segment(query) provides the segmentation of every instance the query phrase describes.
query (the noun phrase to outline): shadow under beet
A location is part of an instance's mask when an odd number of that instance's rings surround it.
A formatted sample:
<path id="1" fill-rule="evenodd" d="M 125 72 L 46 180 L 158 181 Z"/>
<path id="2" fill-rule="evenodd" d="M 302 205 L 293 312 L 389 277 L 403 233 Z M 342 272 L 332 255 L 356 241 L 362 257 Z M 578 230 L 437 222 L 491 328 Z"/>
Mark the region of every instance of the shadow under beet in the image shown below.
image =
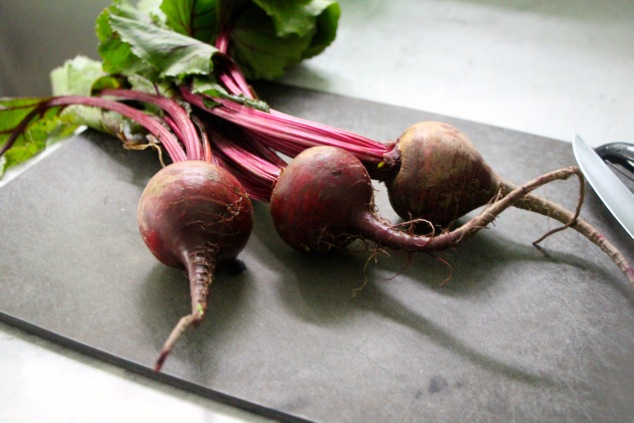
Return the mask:
<path id="1" fill-rule="evenodd" d="M 451 327 L 437 322 L 385 288 L 398 279 L 413 279 L 422 286 L 418 294 L 423 298 L 429 289 L 443 297 L 458 299 L 470 299 L 489 296 L 513 286 L 517 282 L 526 285 L 533 278 L 545 277 L 544 268 L 571 274 L 562 278 L 552 275 L 552 283 L 561 285 L 563 292 L 577 283 L 575 274 L 582 272 L 595 274 L 593 278 L 609 285 L 609 289 L 620 291 L 630 305 L 634 304 L 632 290 L 607 269 L 614 264 L 588 240 L 577 235 L 575 242 L 584 249 L 560 248 L 574 231 L 569 229 L 567 235 L 555 234 L 538 249 L 530 242 L 549 229 L 560 226 L 559 222 L 522 210 L 502 214 L 496 222 L 458 245 L 445 251 L 432 254 L 411 254 L 395 252 L 378 253 L 374 257 L 372 251 L 351 247 L 339 252 L 327 254 L 305 254 L 294 251 L 279 239 L 270 240 L 270 234 L 275 232 L 266 204 L 255 209 L 258 216 L 254 236 L 265 238 L 277 263 L 284 263 L 284 283 L 293 287 L 280 286 L 280 295 L 287 310 L 294 315 L 313 323 L 336 327 L 355 321 L 354 316 L 360 312 L 375 314 L 417 331 L 424 337 L 480 366 L 507 377 L 530 383 L 543 383 L 555 385 L 557 381 L 512 362 L 506 362 L 488 354 L 486 348 L 480 348 L 453 334 Z M 603 261 L 599 266 L 588 263 L 586 250 L 599 255 Z M 502 231 L 495 228 L 499 220 Z M 522 228 L 516 237 L 514 230 Z"/>

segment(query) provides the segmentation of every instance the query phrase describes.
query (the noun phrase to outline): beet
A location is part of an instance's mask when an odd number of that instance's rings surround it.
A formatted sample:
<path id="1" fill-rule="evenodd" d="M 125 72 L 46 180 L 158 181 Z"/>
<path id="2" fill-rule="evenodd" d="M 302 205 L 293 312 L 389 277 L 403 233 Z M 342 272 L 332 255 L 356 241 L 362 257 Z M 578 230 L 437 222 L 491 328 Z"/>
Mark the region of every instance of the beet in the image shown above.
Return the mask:
<path id="1" fill-rule="evenodd" d="M 443 227 L 469 212 L 489 202 L 499 189 L 500 182 L 469 138 L 453 126 L 440 122 L 422 122 L 408 128 L 398 139 L 396 147 L 400 163 L 394 175 L 386 179 L 390 203 L 398 215 L 404 219 L 418 218 L 427 220 Z"/>
<path id="2" fill-rule="evenodd" d="M 190 160 L 171 164 L 161 170 L 150 179 L 140 198 L 137 215 L 141 234 L 145 243 L 157 259 L 168 266 L 186 269 L 189 277 L 191 296 L 191 314 L 181 319 L 166 342 L 157 361 L 155 371 L 159 370 L 180 334 L 188 327 L 200 323 L 206 314 L 208 293 L 216 266 L 221 262 L 234 260 L 245 246 L 253 228 L 253 211 L 251 202 L 246 193 L 234 176 L 224 169 L 204 161 Z"/>
<path id="3" fill-rule="evenodd" d="M 386 153 L 386 162 L 394 164 L 382 177 L 386 185 L 390 202 L 397 214 L 404 219 L 424 219 L 443 229 L 468 212 L 491 203 L 517 189 L 516 185 L 502 178 L 493 171 L 466 135 L 451 125 L 439 122 L 421 122 L 410 127 L 399 137 L 393 148 Z M 515 200 L 512 205 L 525 210 L 541 214 L 561 222 L 564 226 L 548 233 L 533 243 L 537 244 L 553 232 L 569 227 L 577 231 L 604 251 L 634 285 L 634 272 L 620 251 L 594 227 L 586 221 L 578 217 L 579 209 L 575 213 L 554 202 L 532 194 L 528 194 Z M 581 188 L 580 199 L 584 194 Z"/>

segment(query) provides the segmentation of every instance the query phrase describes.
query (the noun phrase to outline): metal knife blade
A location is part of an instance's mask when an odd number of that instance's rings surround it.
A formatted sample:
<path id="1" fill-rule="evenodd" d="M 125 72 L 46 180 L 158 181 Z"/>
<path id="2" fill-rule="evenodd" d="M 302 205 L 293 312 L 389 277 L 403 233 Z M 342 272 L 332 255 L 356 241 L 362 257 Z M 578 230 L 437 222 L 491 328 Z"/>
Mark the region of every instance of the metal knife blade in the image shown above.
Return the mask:
<path id="1" fill-rule="evenodd" d="M 572 145 L 573 147 L 573 152 L 581 170 L 585 177 L 592 186 L 599 197 L 610 211 L 629 234 L 634 239 L 634 195 L 612 171 L 595 151 L 588 145 L 583 140 L 579 135 L 575 135 Z"/>

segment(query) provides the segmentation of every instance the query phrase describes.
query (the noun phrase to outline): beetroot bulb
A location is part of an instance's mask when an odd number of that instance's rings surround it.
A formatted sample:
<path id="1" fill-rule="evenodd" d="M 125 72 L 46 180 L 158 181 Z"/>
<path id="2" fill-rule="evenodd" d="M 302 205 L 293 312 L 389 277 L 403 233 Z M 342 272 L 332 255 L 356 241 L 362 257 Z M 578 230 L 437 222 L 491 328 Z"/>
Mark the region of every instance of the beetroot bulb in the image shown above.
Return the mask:
<path id="1" fill-rule="evenodd" d="M 513 191 L 516 185 L 498 176 L 485 161 L 472 142 L 465 134 L 449 124 L 438 122 L 421 122 L 410 127 L 401 135 L 386 156 L 386 163 L 394 164 L 382 178 L 386 185 L 390 202 L 397 214 L 404 219 L 423 219 L 445 228 L 463 215 Z M 615 263 L 634 286 L 634 272 L 620 251 L 589 223 L 557 203 L 529 193 L 515 202 L 513 206 L 550 217 L 574 229 L 602 249 Z"/>
<path id="2" fill-rule="evenodd" d="M 245 246 L 253 227 L 253 209 L 247 194 L 236 179 L 228 171 L 205 161 L 189 160 L 171 164 L 161 170 L 151 178 L 143 192 L 138 205 L 138 219 L 141 234 L 145 243 L 158 260 L 171 267 L 185 267 L 190 281 L 191 301 L 191 313 L 180 320 L 170 335 L 161 351 L 154 370 L 159 371 L 175 342 L 185 329 L 202 321 L 207 309 L 207 298 L 216 265 L 220 262 L 234 260 Z"/>
<path id="3" fill-rule="evenodd" d="M 495 174 L 471 141 L 461 132 L 449 124 L 438 122 L 422 122 L 408 128 L 397 140 L 392 151 L 386 155 L 394 165 L 383 178 L 388 191 L 388 197 L 395 212 L 404 219 L 413 217 L 427 220 L 439 226 L 444 227 L 465 214 L 489 202 L 498 192 L 502 182 Z"/>
<path id="4" fill-rule="evenodd" d="M 137 218 L 141 235 L 145 243 L 154 256 L 162 263 L 175 268 L 183 268 L 187 271 L 190 287 L 191 313 L 181 318 L 172 331 L 161 350 L 155 365 L 155 371 L 160 371 L 165 360 L 182 333 L 188 328 L 199 324 L 206 314 L 208 294 L 217 265 L 235 260 L 246 244 L 251 234 L 254 222 L 252 203 L 246 189 L 233 174 L 218 165 L 212 153 L 206 136 L 200 137 L 198 129 L 186 111 L 174 100 L 157 95 L 130 90 L 109 90 L 101 94 L 149 103 L 159 107 L 165 112 L 164 126 L 143 115 L 135 114 L 134 119 L 145 126 L 163 144 L 173 162 L 156 173 L 148 182 L 139 200 L 137 211 Z"/>

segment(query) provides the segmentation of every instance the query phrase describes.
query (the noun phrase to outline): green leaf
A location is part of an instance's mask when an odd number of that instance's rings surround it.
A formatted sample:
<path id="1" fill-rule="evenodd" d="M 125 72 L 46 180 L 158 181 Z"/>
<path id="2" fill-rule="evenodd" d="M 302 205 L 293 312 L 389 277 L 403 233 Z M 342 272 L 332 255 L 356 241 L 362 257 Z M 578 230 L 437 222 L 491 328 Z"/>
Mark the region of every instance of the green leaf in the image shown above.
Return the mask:
<path id="1" fill-rule="evenodd" d="M 252 1 L 265 11 L 267 15 L 271 17 L 274 23 L 276 34 L 281 37 L 293 34 L 297 35 L 301 37 L 311 35 L 315 32 L 316 22 L 316 18 L 334 3 L 328 0 L 304 0 L 290 1 L 268 0 L 254 0 Z"/>
<path id="2" fill-rule="evenodd" d="M 151 79 L 155 79 L 151 72 L 147 72 L 144 65 L 149 65 L 156 73 L 159 78 L 172 78 L 181 79 L 190 75 L 208 75 L 211 71 L 211 57 L 217 50 L 212 46 L 192 38 L 158 26 L 147 18 L 141 18 L 125 9 L 110 8 L 107 16 L 103 15 L 100 32 L 104 38 L 100 51 L 105 62 L 110 63 L 109 72 L 116 70 L 125 74 L 138 73 L 148 75 Z"/>
<path id="3" fill-rule="evenodd" d="M 192 37 L 205 42 L 214 42 L 223 24 L 233 26 L 230 47 L 230 54 L 249 78 L 262 79 L 271 79 L 281 76 L 287 68 L 320 53 L 335 40 L 340 11 L 337 1 L 328 0 L 162 0 L 161 9 L 165 14 L 167 25 L 178 33 Z"/>
<path id="4" fill-rule="evenodd" d="M 98 51 L 103 61 L 103 71 L 113 74 L 125 74 L 142 73 L 150 75 L 154 72 L 149 65 L 145 63 L 133 53 L 130 45 L 124 42 L 111 26 L 110 20 L 111 14 L 124 14 L 126 7 L 120 2 L 115 1 L 113 5 L 103 10 L 96 20 L 96 34 L 100 42 L 98 47 Z M 136 15 L 135 19 L 146 19 Z M 127 16 L 134 15 L 131 11 Z"/>
<path id="5" fill-rule="evenodd" d="M 46 146 L 69 135 L 76 129 L 76 125 L 65 123 L 59 117 L 59 107 L 54 107 L 35 115 L 27 123 L 24 128 L 19 127 L 28 117 L 33 112 L 48 98 L 14 98 L 12 99 L 0 99 L 0 147 L 5 146 L 16 130 L 21 130 L 11 147 L 4 153 L 3 158 L 0 162 L 0 176 L 9 168 L 24 162 L 28 160 L 46 148 Z"/>
<path id="6" fill-rule="evenodd" d="M 154 94 L 158 93 L 166 97 L 175 97 L 178 93 L 178 89 L 173 84 L 163 81 L 153 81 L 141 75 L 130 75 L 127 79 L 127 83 L 131 89 Z"/>
<path id="7" fill-rule="evenodd" d="M 82 56 L 78 56 L 73 59 L 66 61 L 62 66 L 55 69 L 51 72 L 51 78 L 53 95 L 66 95 L 71 94 L 91 96 L 94 82 L 107 75 L 102 68 L 101 62 Z"/>
<path id="8" fill-rule="evenodd" d="M 248 98 L 242 95 L 231 95 L 218 83 L 213 79 L 201 77 L 197 77 L 193 79 L 192 86 L 192 92 L 195 94 L 204 94 L 207 107 L 215 107 L 219 105 L 208 97 L 229 99 L 237 103 L 256 109 L 268 112 L 270 109 L 269 105 L 265 102 L 259 99 Z"/>
<path id="9" fill-rule="evenodd" d="M 247 77 L 257 79 L 272 79 L 283 75 L 287 68 L 321 52 L 335 40 L 340 10 L 336 2 L 325 0 L 300 0 L 296 1 L 254 0 L 258 7 L 252 7 L 245 10 L 237 21 L 232 32 L 230 53 L 238 63 Z"/>
<path id="10" fill-rule="evenodd" d="M 338 23 L 341 13 L 339 5 L 334 2 L 325 8 L 321 14 L 317 16 L 316 27 L 316 31 L 312 37 L 310 47 L 303 52 L 303 58 L 305 59 L 313 57 L 323 52 L 336 38 Z"/>
<path id="11" fill-rule="evenodd" d="M 213 67 L 209 59 L 217 50 L 212 46 L 222 26 L 232 26 L 230 53 L 247 77 L 257 79 L 271 79 L 281 76 L 287 68 L 322 52 L 335 39 L 340 11 L 338 3 L 331 0 L 161 0 L 142 0 L 136 8 L 124 0 L 114 0 L 113 4 L 102 13 L 97 20 L 97 34 L 100 41 L 99 51 L 103 60 L 103 69 L 107 72 L 127 75 L 138 74 L 154 81 L 164 78 L 178 81 L 192 75 L 210 75 Z"/>
<path id="12" fill-rule="evenodd" d="M 303 52 L 310 44 L 310 39 L 306 37 L 300 37 L 296 35 L 291 35 L 281 38 L 276 34 L 274 25 L 261 9 L 251 9 L 246 13 L 242 15 L 232 33 L 232 48 L 230 52 L 248 78 L 261 79 L 273 79 L 283 75 L 288 66 L 301 62 Z"/>
<path id="13" fill-rule="evenodd" d="M 107 74 L 95 80 L 92 86 L 93 92 L 99 92 L 105 89 L 112 89 L 121 88 L 126 85 L 126 79 L 119 76 Z"/>
<path id="14" fill-rule="evenodd" d="M 137 10 L 141 13 L 149 16 L 156 22 L 165 22 L 166 18 L 161 10 L 161 6 L 162 0 L 139 0 L 136 6 Z"/>
<path id="15" fill-rule="evenodd" d="M 224 87 L 214 80 L 209 78 L 201 77 L 197 77 L 193 79 L 192 84 L 191 91 L 195 94 L 204 94 L 211 97 L 221 98 L 225 98 L 229 96 L 228 92 L 224 88 Z"/>
<path id="16" fill-rule="evenodd" d="M 170 28 L 179 33 L 207 43 L 212 43 L 219 30 L 218 25 L 218 21 L 219 5 L 217 0 L 163 0 L 160 7 L 166 18 L 166 23 Z"/>
<path id="17" fill-rule="evenodd" d="M 0 98 L 0 134 L 5 134 L 11 131 L 30 113 L 43 102 L 47 98 L 37 97 L 24 97 L 22 98 Z M 0 145 L 4 145 L 1 142 Z"/>
<path id="18" fill-rule="evenodd" d="M 141 144 L 146 141 L 147 132 L 142 126 L 128 119 L 117 113 L 94 107 L 79 105 L 73 105 L 65 108 L 60 115 L 60 120 L 69 126 L 86 126 L 100 132 L 114 136 L 122 140 L 127 145 Z"/>

